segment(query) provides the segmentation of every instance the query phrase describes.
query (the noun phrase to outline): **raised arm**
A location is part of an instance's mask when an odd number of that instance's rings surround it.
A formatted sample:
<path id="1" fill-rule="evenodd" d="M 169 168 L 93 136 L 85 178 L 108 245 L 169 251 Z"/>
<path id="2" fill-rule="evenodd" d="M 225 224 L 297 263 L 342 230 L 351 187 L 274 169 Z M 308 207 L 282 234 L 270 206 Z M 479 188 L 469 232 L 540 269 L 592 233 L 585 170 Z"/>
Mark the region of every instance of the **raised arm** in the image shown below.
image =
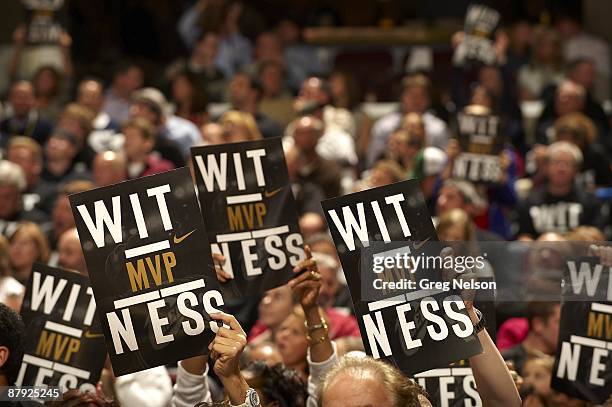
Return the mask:
<path id="1" fill-rule="evenodd" d="M 470 363 L 478 391 L 484 406 L 503 407 L 521 406 L 521 400 L 513 379 L 504 360 L 485 328 L 478 333 L 478 337 L 483 347 L 483 353 L 470 358 Z M 472 305 L 468 302 L 466 302 L 468 313 L 474 324 L 479 323 L 479 318 Z"/>
<path id="2" fill-rule="evenodd" d="M 318 296 L 321 285 L 320 278 L 316 263 L 312 256 L 309 246 L 305 245 L 305 250 L 307 258 L 299 263 L 293 270 L 297 276 L 288 283 L 302 306 L 305 316 L 309 339 L 309 347 L 307 359 L 309 366 L 308 389 L 309 397 L 306 406 L 317 406 L 317 390 L 323 377 L 338 361 L 335 347 L 328 335 L 329 329 L 318 305 Z"/>

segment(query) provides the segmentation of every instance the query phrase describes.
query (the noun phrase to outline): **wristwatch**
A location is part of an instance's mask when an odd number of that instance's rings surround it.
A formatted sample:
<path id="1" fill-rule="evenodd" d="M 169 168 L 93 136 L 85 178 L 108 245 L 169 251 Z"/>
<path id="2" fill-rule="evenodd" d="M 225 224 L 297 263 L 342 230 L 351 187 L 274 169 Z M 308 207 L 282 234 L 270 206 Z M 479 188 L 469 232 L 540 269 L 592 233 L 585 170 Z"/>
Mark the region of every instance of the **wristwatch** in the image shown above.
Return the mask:
<path id="1" fill-rule="evenodd" d="M 474 307 L 474 311 L 478 317 L 478 321 L 474 326 L 474 333 L 478 333 L 485 329 L 486 323 L 486 321 L 482 312 L 475 308 Z"/>
<path id="2" fill-rule="evenodd" d="M 258 394 L 253 388 L 249 388 L 247 391 L 246 398 L 244 403 L 233 407 L 261 407 L 259 398 Z"/>

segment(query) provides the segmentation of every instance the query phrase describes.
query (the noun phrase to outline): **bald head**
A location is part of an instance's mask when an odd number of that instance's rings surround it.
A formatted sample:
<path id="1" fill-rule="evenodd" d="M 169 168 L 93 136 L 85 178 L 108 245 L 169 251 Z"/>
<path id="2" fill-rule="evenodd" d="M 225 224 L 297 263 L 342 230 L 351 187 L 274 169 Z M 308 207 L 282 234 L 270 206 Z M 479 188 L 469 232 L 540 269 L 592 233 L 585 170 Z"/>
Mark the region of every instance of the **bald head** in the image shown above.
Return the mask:
<path id="1" fill-rule="evenodd" d="M 292 125 L 293 129 L 293 137 L 295 145 L 299 150 L 306 154 L 313 154 L 319 139 L 322 135 L 324 126 L 321 120 L 313 116 L 304 116 L 294 121 Z"/>
<path id="2" fill-rule="evenodd" d="M 107 152 L 98 153 L 95 158 L 93 164 L 93 173 L 95 184 L 98 186 L 105 186 L 115 184 L 127 180 L 127 166 L 126 161 L 122 154 L 110 151 L 105 151 Z"/>
<path id="3" fill-rule="evenodd" d="M 104 102 L 103 89 L 102 83 L 96 80 L 92 79 L 86 79 L 81 82 L 78 87 L 77 96 L 77 103 L 88 108 L 96 113 L 100 111 Z"/>

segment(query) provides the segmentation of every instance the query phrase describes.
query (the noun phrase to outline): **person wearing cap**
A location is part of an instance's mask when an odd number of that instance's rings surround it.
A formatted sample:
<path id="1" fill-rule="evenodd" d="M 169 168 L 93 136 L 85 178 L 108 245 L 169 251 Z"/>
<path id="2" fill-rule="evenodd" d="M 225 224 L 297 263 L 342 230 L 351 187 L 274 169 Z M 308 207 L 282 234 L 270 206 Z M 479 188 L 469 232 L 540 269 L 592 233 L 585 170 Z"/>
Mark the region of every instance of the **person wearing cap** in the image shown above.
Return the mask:
<path id="1" fill-rule="evenodd" d="M 19 223 L 26 220 L 34 222 L 41 226 L 44 230 L 48 229 L 48 217 L 42 212 L 36 209 L 28 211 L 24 210 L 23 203 L 23 193 L 27 186 L 26 178 L 24 173 L 20 166 L 7 160 L 0 160 L 0 235 L 10 238 L 15 231 Z"/>
<path id="2" fill-rule="evenodd" d="M 156 148 L 165 158 L 173 162 L 176 166 L 180 166 L 184 165 L 189 156 L 191 147 L 201 143 L 201 135 L 199 129 L 190 121 L 171 114 L 169 114 L 169 107 L 166 99 L 162 92 L 155 88 L 147 87 L 135 92 L 132 98 L 133 102 L 130 108 L 130 116 L 133 118 L 143 118 L 149 120 L 158 130 L 158 144 Z M 167 142 L 174 143 L 179 150 L 182 156 L 182 162 L 177 163 L 178 159 L 167 154 L 159 148 L 161 143 L 167 151 Z"/>
<path id="3" fill-rule="evenodd" d="M 412 170 L 409 174 L 409 179 L 418 179 L 429 210 L 433 214 L 435 207 L 436 193 L 439 186 L 440 176 L 446 167 L 447 159 L 446 153 L 442 150 L 436 147 L 427 147 L 417 152 L 413 160 Z"/>

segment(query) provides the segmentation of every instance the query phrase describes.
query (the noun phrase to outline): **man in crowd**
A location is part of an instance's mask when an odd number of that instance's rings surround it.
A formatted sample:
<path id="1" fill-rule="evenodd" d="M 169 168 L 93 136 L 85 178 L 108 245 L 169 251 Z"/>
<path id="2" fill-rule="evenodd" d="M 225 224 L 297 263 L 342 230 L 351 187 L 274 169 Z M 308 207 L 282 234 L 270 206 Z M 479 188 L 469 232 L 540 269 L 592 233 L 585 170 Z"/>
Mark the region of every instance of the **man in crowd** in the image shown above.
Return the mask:
<path id="1" fill-rule="evenodd" d="M 0 160 L 0 235 L 10 238 L 20 221 L 28 220 L 37 223 L 43 230 L 47 228 L 47 223 L 48 219 L 46 215 L 37 209 L 26 211 L 23 204 L 23 193 L 27 186 L 25 175 L 20 166 L 7 160 Z"/>
<path id="2" fill-rule="evenodd" d="M 255 120 L 260 131 L 264 138 L 278 137 L 282 137 L 282 126 L 259 111 L 259 104 L 262 94 L 261 85 L 255 77 L 244 71 L 235 74 L 229 85 L 229 94 L 230 102 L 234 109 L 251 114 Z"/>
<path id="3" fill-rule="evenodd" d="M 52 184 L 57 185 L 77 179 L 90 179 L 90 174 L 85 165 L 76 161 L 79 149 L 79 144 L 77 136 L 67 131 L 61 130 L 56 130 L 49 139 L 44 147 L 45 165 L 41 178 L 45 181 Z"/>
<path id="4" fill-rule="evenodd" d="M 157 129 L 149 122 L 145 119 L 141 118 L 136 118 L 125 123 L 122 130 L 125 137 L 125 142 L 124 147 L 127 160 L 127 173 L 129 179 L 134 179 L 167 171 L 174 168 L 174 164 L 152 153 L 155 145 L 155 139 L 157 135 Z"/>
<path id="5" fill-rule="evenodd" d="M 98 187 L 106 186 L 118 183 L 127 180 L 127 164 L 123 154 L 112 151 L 105 151 L 97 154 L 94 160 L 92 170 L 94 182 Z"/>
<path id="6" fill-rule="evenodd" d="M 32 82 L 22 80 L 14 83 L 11 87 L 8 100 L 10 108 L 10 113 L 0 123 L 0 148 L 5 148 L 10 138 L 16 136 L 23 136 L 32 138 L 40 144 L 44 143 L 50 135 L 52 128 L 50 124 L 39 117 L 35 107 L 36 102 Z"/>
<path id="7" fill-rule="evenodd" d="M 527 335 L 523 341 L 519 344 L 501 353 L 506 361 L 513 363 L 516 370 L 519 374 L 522 374 L 523 365 L 530 356 L 551 355 L 555 355 L 557 348 L 557 343 L 559 331 L 560 315 L 560 307 L 559 303 L 549 302 L 533 302 L 528 305 L 528 314 L 529 330 Z"/>
<path id="8" fill-rule="evenodd" d="M 7 386 L 14 385 L 18 372 L 20 368 L 24 350 L 25 338 L 25 326 L 20 316 L 4 304 L 0 303 L 0 386 Z"/>
<path id="9" fill-rule="evenodd" d="M 54 203 L 51 215 L 51 229 L 48 235 L 50 246 L 53 249 L 57 248 L 57 244 L 60 236 L 68 230 L 75 227 L 75 222 L 68 197 L 69 195 L 86 191 L 93 189 L 95 186 L 92 182 L 84 180 L 77 180 L 66 183 L 58 193 Z M 52 264 L 57 264 L 57 253 L 54 253 L 49 263 Z"/>
<path id="10" fill-rule="evenodd" d="M 60 235 L 58 243 L 58 266 L 70 270 L 76 271 L 84 275 L 88 275 L 87 268 L 80 242 L 77 230 L 76 228 L 71 228 Z"/>
<path id="11" fill-rule="evenodd" d="M 120 64 L 117 68 L 113 76 L 111 87 L 106 91 L 105 100 L 103 106 L 103 111 L 109 115 L 111 120 L 116 123 L 121 124 L 128 120 L 132 94 L 138 89 L 142 87 L 144 78 L 144 74 L 142 70 L 138 65 L 129 62 Z"/>
<path id="12" fill-rule="evenodd" d="M 293 144 L 297 149 L 299 157 L 298 162 L 298 179 L 300 183 L 310 182 L 321 187 L 327 198 L 335 197 L 339 195 L 341 190 L 341 168 L 334 162 L 326 159 L 320 156 L 317 150 L 317 145 L 324 129 L 323 121 L 313 116 L 304 116 L 294 121 L 290 126 L 292 132 Z"/>
<path id="13" fill-rule="evenodd" d="M 37 208 L 50 215 L 52 205 L 56 194 L 56 185 L 48 182 L 41 178 L 43 167 L 43 155 L 41 146 L 30 138 L 18 136 L 11 139 L 7 151 L 7 159 L 19 165 L 25 174 L 27 186 L 23 194 L 23 198 L 24 210 L 28 211 Z"/>
<path id="14" fill-rule="evenodd" d="M 77 98 L 76 103 L 94 112 L 95 116 L 92 125 L 92 130 L 89 135 L 88 142 L 92 149 L 97 152 L 111 150 L 115 151 L 121 148 L 122 144 L 122 140 L 118 134 L 119 125 L 113 121 L 108 113 L 102 110 L 105 102 L 104 90 L 102 82 L 93 78 L 82 80 L 77 89 Z"/>
<path id="15" fill-rule="evenodd" d="M 155 126 L 157 130 L 157 141 L 155 148 L 164 158 L 170 161 L 176 166 L 183 166 L 189 156 L 191 146 L 198 145 L 201 141 L 201 137 L 199 129 L 190 121 L 168 113 L 168 106 L 166 98 L 158 89 L 149 87 L 134 93 L 133 98 L 133 103 L 130 109 L 130 114 L 132 118 L 143 118 L 147 120 Z"/>
<path id="16" fill-rule="evenodd" d="M 449 136 L 446 123 L 429 111 L 431 101 L 430 94 L 431 82 L 427 77 L 421 74 L 407 76 L 402 82 L 403 89 L 400 102 L 401 106 L 401 110 L 384 116 L 375 123 L 372 129 L 370 145 L 367 160 L 369 165 L 373 164 L 380 156 L 384 151 L 386 144 L 388 138 L 392 132 L 401 126 L 401 121 L 403 116 L 408 113 L 417 113 L 422 115 L 425 126 L 426 133 L 425 146 L 435 146 L 444 149 L 448 141 Z"/>
<path id="17" fill-rule="evenodd" d="M 535 238 L 545 232 L 567 233 L 580 225 L 602 226 L 602 222 L 599 203 L 594 196 L 575 184 L 575 178 L 582 164 L 583 157 L 579 148 L 568 142 L 560 141 L 554 143 L 547 147 L 545 169 L 546 181 L 544 185 L 532 191 L 526 200 L 522 202 L 518 210 L 519 224 L 519 238 Z"/>

